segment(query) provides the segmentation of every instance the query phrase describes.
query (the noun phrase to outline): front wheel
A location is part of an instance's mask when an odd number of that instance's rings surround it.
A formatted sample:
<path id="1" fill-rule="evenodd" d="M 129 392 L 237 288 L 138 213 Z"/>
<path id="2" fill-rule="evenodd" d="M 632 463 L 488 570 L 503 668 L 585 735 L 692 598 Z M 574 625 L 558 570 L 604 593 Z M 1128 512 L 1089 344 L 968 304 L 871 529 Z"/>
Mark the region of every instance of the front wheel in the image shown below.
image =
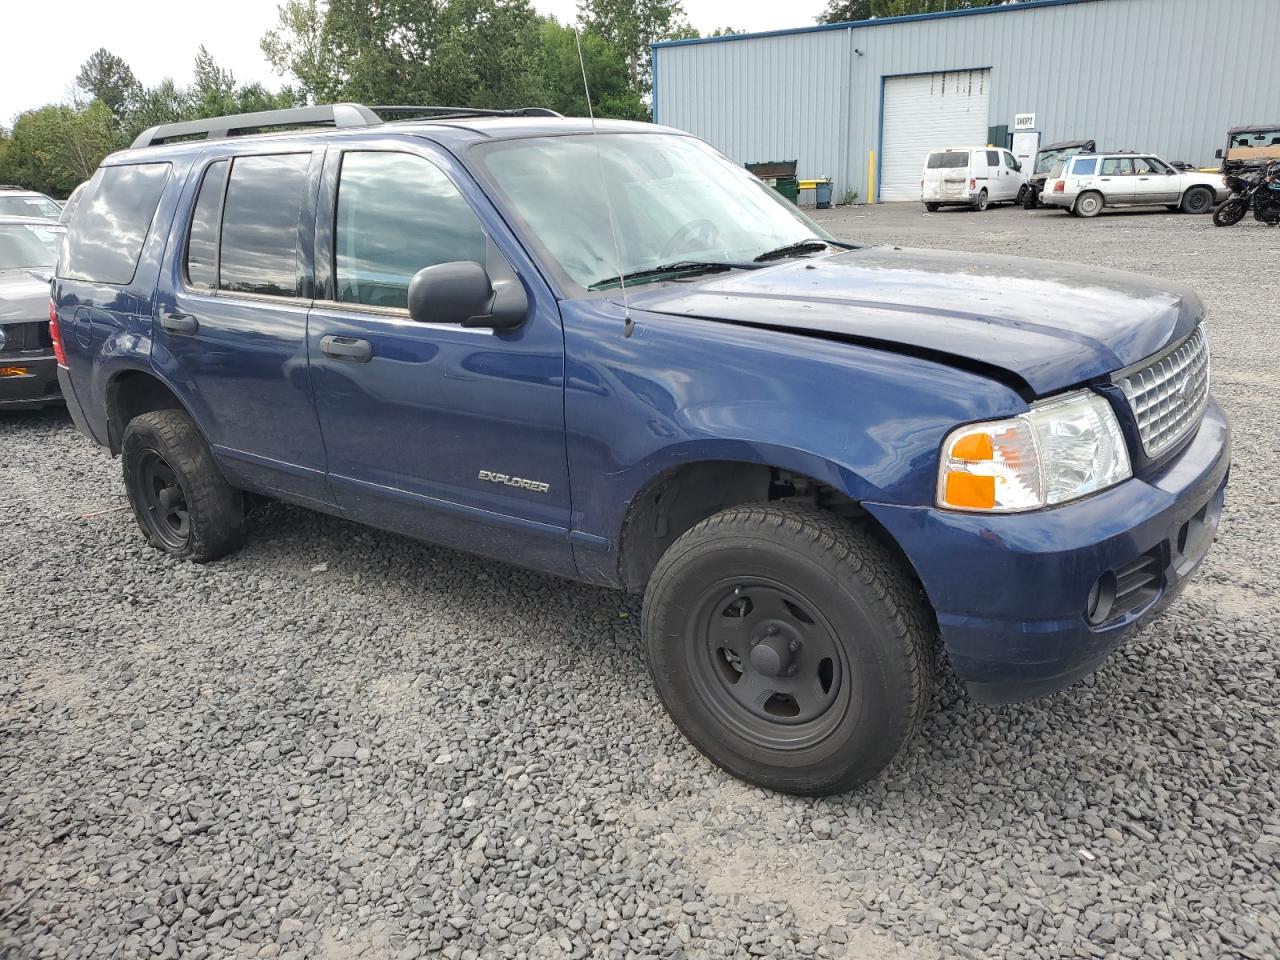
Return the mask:
<path id="1" fill-rule="evenodd" d="M 1189 188 L 1184 195 L 1181 204 L 1182 213 L 1199 215 L 1207 213 L 1212 209 L 1214 200 L 1213 192 L 1207 187 L 1200 187 Z"/>
<path id="2" fill-rule="evenodd" d="M 243 505 L 240 492 L 226 482 L 198 428 L 182 410 L 163 410 L 143 414 L 131 420 L 125 431 L 122 446 L 122 465 L 126 492 L 140 528 L 149 544 L 177 558 L 205 562 L 219 558 L 239 545 L 243 521 Z"/>
<path id="3" fill-rule="evenodd" d="M 1039 192 L 1031 188 L 1025 188 L 1022 201 L 1023 208 L 1026 210 L 1034 210 L 1040 205 L 1039 198 Z"/>
<path id="4" fill-rule="evenodd" d="M 930 654 L 935 631 L 919 590 L 884 548 L 864 532 L 812 508 L 774 503 L 734 507 L 708 518 L 681 536 L 660 560 L 645 595 L 643 625 L 650 672 L 661 700 L 680 730 L 709 759 L 737 777 L 766 788 L 813 796 L 848 790 L 876 776 L 919 729 L 932 681 Z"/>
<path id="5" fill-rule="evenodd" d="M 1240 222 L 1247 212 L 1248 204 L 1243 198 L 1233 197 L 1224 202 L 1215 209 L 1212 220 L 1216 227 L 1226 227 L 1234 225 Z"/>

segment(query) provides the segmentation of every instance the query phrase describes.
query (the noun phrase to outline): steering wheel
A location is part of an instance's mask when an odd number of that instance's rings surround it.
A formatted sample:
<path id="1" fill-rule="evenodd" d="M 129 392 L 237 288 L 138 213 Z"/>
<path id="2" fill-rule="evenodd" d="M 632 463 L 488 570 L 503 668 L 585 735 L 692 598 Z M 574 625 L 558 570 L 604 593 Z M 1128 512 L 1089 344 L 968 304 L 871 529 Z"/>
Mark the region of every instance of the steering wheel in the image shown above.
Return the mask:
<path id="1" fill-rule="evenodd" d="M 688 221 L 676 230 L 663 246 L 661 253 L 662 259 L 669 259 L 680 247 L 692 244 L 697 249 L 710 249 L 716 246 L 720 238 L 719 228 L 713 221 L 704 218 Z"/>

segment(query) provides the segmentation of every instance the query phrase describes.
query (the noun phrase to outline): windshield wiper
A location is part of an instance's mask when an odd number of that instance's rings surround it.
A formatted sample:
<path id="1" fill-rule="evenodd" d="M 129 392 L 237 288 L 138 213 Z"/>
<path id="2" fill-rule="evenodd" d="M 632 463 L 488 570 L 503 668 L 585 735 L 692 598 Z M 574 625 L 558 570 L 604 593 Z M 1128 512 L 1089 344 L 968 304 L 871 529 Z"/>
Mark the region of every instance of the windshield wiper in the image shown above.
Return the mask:
<path id="1" fill-rule="evenodd" d="M 754 258 L 754 262 L 759 263 L 807 252 L 818 252 L 832 246 L 845 246 L 815 238 L 810 238 L 785 245 L 761 254 Z"/>
<path id="2" fill-rule="evenodd" d="M 761 268 L 762 264 L 754 261 L 710 261 L 684 260 L 632 272 L 621 276 L 611 276 L 588 285 L 587 290 L 593 291 L 619 286 L 623 283 L 641 282 L 660 278 L 666 275 L 690 276 L 707 273 L 728 271 L 734 269 L 752 270 Z"/>

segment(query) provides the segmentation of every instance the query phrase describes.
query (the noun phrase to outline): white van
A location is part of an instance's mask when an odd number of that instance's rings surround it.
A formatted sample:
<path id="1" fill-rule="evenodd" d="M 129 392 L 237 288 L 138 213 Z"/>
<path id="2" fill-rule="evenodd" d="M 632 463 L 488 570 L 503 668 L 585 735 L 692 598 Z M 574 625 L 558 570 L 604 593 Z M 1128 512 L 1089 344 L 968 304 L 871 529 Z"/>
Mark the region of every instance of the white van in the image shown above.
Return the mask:
<path id="1" fill-rule="evenodd" d="M 985 210 L 989 203 L 1003 202 L 1021 203 L 1025 192 L 1027 179 L 1018 160 L 1007 150 L 990 147 L 966 148 L 961 147 L 931 152 L 927 157 L 921 183 L 923 201 L 928 211 L 935 212 L 943 205 L 964 205 L 980 211 Z"/>

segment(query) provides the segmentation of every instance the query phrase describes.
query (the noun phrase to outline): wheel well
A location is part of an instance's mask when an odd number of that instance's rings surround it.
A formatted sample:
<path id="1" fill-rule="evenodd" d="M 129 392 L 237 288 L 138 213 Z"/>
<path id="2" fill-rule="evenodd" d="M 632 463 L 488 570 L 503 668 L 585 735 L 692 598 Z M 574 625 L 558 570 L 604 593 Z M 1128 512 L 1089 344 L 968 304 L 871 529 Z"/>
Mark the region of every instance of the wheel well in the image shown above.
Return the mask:
<path id="1" fill-rule="evenodd" d="M 163 382 L 151 375 L 140 371 L 127 371 L 113 378 L 107 389 L 108 438 L 112 454 L 119 454 L 124 431 L 130 421 L 141 414 L 160 410 L 171 409 L 186 410 L 178 398 Z"/>
<path id="2" fill-rule="evenodd" d="M 748 502 L 788 500 L 808 503 L 850 519 L 869 517 L 857 502 L 835 488 L 805 475 L 766 465 L 726 461 L 708 461 L 685 465 L 666 472 L 651 480 L 632 501 L 621 531 L 619 573 L 626 590 L 642 592 L 656 564 L 668 547 L 695 524 L 726 508 Z M 889 539 L 874 524 L 881 539 Z M 890 546 L 900 556 L 896 543 Z"/>

